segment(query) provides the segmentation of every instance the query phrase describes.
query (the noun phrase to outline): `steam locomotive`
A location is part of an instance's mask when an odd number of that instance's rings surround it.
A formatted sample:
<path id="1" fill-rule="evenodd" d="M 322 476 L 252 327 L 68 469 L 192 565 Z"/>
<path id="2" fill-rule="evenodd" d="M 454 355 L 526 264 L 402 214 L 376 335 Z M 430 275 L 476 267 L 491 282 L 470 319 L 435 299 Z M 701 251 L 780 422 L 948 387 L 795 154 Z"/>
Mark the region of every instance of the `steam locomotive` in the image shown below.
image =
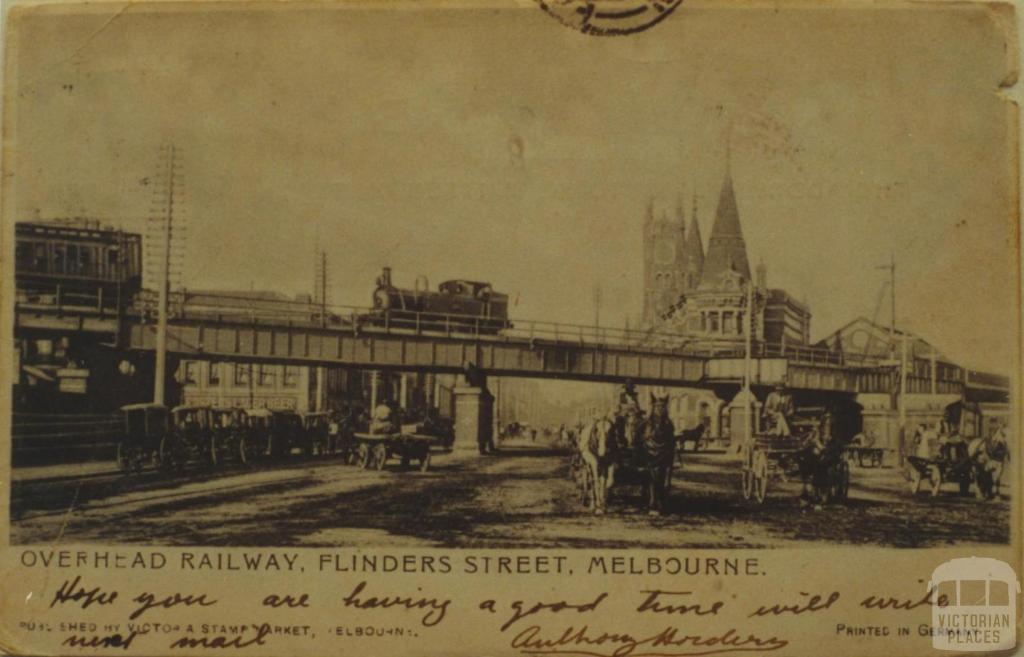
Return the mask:
<path id="1" fill-rule="evenodd" d="M 413 290 L 396 288 L 392 283 L 391 268 L 386 266 L 377 280 L 377 285 L 373 295 L 373 310 L 368 318 L 370 324 L 422 330 L 495 334 L 512 326 L 508 319 L 508 295 L 494 291 L 489 283 L 458 279 L 446 281 L 440 284 L 437 292 L 429 291 L 425 277 L 419 277 Z"/>

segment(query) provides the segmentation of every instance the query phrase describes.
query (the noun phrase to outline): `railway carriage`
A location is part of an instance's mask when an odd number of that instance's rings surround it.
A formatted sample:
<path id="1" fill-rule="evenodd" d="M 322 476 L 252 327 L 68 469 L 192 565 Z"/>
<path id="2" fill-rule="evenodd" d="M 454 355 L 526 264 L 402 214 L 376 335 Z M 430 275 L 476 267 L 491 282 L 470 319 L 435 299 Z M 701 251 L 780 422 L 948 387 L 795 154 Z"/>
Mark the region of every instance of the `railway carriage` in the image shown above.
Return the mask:
<path id="1" fill-rule="evenodd" d="M 111 307 L 129 303 L 140 289 L 142 268 L 141 235 L 101 227 L 97 221 L 78 220 L 65 222 L 17 222 L 15 229 L 15 269 L 19 299 L 22 303 L 41 303 L 52 305 Z"/>

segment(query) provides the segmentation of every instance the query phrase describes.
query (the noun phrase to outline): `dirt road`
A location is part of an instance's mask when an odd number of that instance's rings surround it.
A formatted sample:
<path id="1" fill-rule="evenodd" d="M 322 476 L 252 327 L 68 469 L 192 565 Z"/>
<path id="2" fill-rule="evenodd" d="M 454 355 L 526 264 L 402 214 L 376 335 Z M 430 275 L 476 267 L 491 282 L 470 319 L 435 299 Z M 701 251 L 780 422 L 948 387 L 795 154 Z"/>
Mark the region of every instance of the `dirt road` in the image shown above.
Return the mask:
<path id="1" fill-rule="evenodd" d="M 741 499 L 739 463 L 722 453 L 687 453 L 685 466 L 674 475 L 669 514 L 652 519 L 638 509 L 640 501 L 620 491 L 612 496 L 609 515 L 595 517 L 582 507 L 575 487 L 567 476 L 567 455 L 551 448 L 524 446 L 490 456 L 465 453 L 437 454 L 429 472 L 400 471 L 395 463 L 380 472 L 362 470 L 333 461 L 298 461 L 256 470 L 194 471 L 173 479 L 153 472 L 126 478 L 100 466 L 83 475 L 70 465 L 67 472 L 49 470 L 46 476 L 15 476 L 12 492 L 12 542 L 16 544 L 53 542 L 234 546 L 366 546 L 553 547 L 759 547 L 819 544 L 863 544 L 904 547 L 1009 541 L 1009 501 L 982 502 L 957 495 L 952 484 L 935 499 L 924 493 L 912 498 L 898 470 L 853 468 L 849 501 L 817 509 L 798 502 L 799 485 L 774 482 L 764 506 Z"/>

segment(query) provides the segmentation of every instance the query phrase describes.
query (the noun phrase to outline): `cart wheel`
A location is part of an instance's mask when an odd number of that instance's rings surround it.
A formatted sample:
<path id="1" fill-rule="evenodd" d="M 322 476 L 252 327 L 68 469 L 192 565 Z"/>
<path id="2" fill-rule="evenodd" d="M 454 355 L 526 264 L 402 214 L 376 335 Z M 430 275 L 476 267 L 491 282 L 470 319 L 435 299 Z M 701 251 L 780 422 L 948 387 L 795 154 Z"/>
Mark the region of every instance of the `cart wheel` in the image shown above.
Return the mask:
<path id="1" fill-rule="evenodd" d="M 754 494 L 756 499 L 759 504 L 765 501 L 767 495 L 769 471 L 767 455 L 763 452 L 758 452 L 755 457 L 753 471 Z"/>
<path id="2" fill-rule="evenodd" d="M 377 445 L 374 450 L 374 462 L 375 468 L 379 471 L 384 469 L 384 466 L 387 459 L 387 451 L 385 445 Z"/>
<path id="3" fill-rule="evenodd" d="M 928 469 L 929 473 L 929 478 L 931 485 L 931 496 L 934 497 L 939 494 L 942 482 L 942 475 L 939 466 L 935 465 L 930 465 Z"/>
<path id="4" fill-rule="evenodd" d="M 744 500 L 750 500 L 753 494 L 754 482 L 754 476 L 752 470 L 745 466 L 742 472 L 742 492 Z"/>
<path id="5" fill-rule="evenodd" d="M 922 474 L 916 467 L 910 466 L 909 469 L 910 490 L 912 494 L 916 495 L 920 490 L 922 479 Z"/>
<path id="6" fill-rule="evenodd" d="M 421 472 L 427 472 L 430 465 L 431 455 L 428 450 L 420 459 L 419 468 Z"/>

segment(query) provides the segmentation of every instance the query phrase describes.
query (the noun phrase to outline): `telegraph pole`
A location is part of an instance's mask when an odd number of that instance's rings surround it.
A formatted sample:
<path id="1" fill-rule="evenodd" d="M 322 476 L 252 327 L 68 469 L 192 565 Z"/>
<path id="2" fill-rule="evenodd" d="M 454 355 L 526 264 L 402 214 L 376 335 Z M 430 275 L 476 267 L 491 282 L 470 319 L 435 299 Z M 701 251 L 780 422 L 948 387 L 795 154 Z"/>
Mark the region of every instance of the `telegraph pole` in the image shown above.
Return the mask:
<path id="1" fill-rule="evenodd" d="M 314 292 L 316 297 L 315 301 L 319 307 L 321 323 L 322 328 L 327 326 L 327 300 L 329 287 L 327 254 L 318 243 L 317 248 Z M 321 411 L 325 410 L 326 378 L 326 368 L 318 365 L 315 369 L 316 383 L 316 397 L 314 411 Z"/>
<path id="2" fill-rule="evenodd" d="M 890 264 L 877 267 L 877 269 L 884 269 L 889 271 L 890 305 L 890 357 L 895 356 L 896 342 L 896 266 L 894 254 L 890 255 Z M 878 303 L 881 304 L 881 296 Z"/>
<path id="3" fill-rule="evenodd" d="M 753 395 L 751 390 L 752 368 L 752 360 L 751 356 L 752 346 L 752 336 L 754 323 L 753 304 L 753 281 L 748 280 L 747 284 L 745 328 L 744 388 L 745 394 L 745 425 L 744 434 L 748 439 L 752 439 L 753 435 L 752 419 L 753 415 Z"/>
<path id="4" fill-rule="evenodd" d="M 898 409 L 899 417 L 898 441 L 899 443 L 899 465 L 902 467 L 905 458 L 904 452 L 906 444 L 906 407 L 905 398 L 906 394 L 907 364 L 907 341 L 909 336 L 904 334 L 901 338 L 900 376 L 899 401 Z"/>
<path id="5" fill-rule="evenodd" d="M 171 269 L 171 245 L 173 236 L 176 150 L 174 144 L 166 146 L 165 155 L 167 159 L 166 205 L 161 228 L 163 236 L 159 264 L 158 317 L 155 364 L 154 403 L 164 404 L 166 396 L 165 391 L 167 348 L 167 325 L 168 303 Z"/>

